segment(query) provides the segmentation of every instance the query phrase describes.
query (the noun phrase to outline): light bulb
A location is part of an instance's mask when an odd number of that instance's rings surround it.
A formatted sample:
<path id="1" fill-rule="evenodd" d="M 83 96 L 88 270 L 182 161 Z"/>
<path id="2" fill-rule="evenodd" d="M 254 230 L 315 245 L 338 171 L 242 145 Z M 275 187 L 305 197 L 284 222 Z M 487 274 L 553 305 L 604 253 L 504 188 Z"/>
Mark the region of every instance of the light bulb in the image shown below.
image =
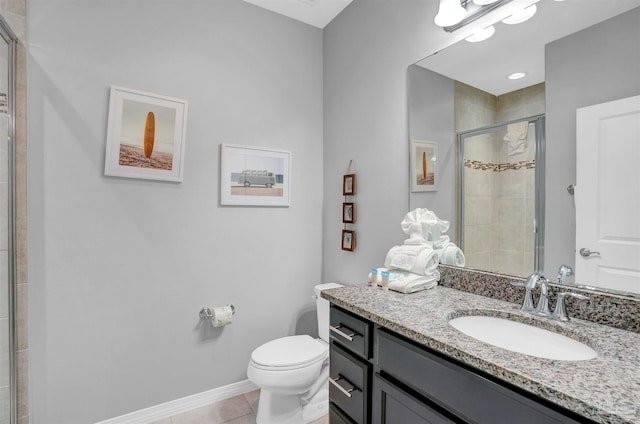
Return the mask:
<path id="1" fill-rule="evenodd" d="M 461 5 L 459 0 L 440 0 L 439 10 L 437 15 L 435 16 L 434 21 L 436 25 L 443 27 L 451 26 L 456 24 L 464 19 L 466 15 L 466 11 Z"/>

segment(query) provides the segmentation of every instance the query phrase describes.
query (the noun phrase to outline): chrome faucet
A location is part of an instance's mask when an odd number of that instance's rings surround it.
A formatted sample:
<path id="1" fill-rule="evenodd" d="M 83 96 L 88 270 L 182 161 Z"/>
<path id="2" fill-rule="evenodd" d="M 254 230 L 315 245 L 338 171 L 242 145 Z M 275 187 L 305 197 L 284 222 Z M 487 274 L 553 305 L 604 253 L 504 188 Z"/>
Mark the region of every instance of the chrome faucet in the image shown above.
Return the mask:
<path id="1" fill-rule="evenodd" d="M 523 305 L 520 309 L 525 312 L 532 313 L 536 315 L 547 317 L 554 320 L 563 321 L 569 321 L 566 311 L 565 304 L 565 297 L 572 297 L 579 300 L 588 300 L 588 297 L 578 294 L 566 292 L 560 293 L 557 300 L 555 310 L 551 312 L 549 307 L 548 284 L 551 282 L 540 273 L 536 272 L 529 276 L 525 282 L 512 282 L 511 284 L 515 286 L 524 286 L 526 291 Z M 537 306 L 534 307 L 532 291 L 539 284 L 540 286 L 540 295 Z M 565 267 L 567 268 L 573 272 L 570 267 Z M 567 273 L 566 276 L 573 275 Z"/>
<path id="2" fill-rule="evenodd" d="M 566 265 L 561 265 L 558 270 L 558 273 L 556 277 L 557 283 L 562 285 L 566 284 L 566 281 L 567 277 L 573 276 L 574 272 L 572 268 Z"/>
<path id="3" fill-rule="evenodd" d="M 548 286 L 549 280 L 545 278 L 540 272 L 535 272 L 530 275 L 524 283 L 518 282 L 512 282 L 511 284 L 515 286 L 525 286 L 525 298 L 521 310 L 543 316 L 550 316 L 551 314 L 549 307 L 548 296 Z M 541 287 L 541 293 L 537 307 L 534 304 L 532 291 L 539 283 Z"/>

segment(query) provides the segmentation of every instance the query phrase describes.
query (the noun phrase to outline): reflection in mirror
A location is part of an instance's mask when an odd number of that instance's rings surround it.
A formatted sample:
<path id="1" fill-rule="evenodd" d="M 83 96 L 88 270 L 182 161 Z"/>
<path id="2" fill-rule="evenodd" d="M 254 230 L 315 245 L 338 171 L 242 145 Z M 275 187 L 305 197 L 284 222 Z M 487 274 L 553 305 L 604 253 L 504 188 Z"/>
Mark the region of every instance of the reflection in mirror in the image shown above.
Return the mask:
<path id="1" fill-rule="evenodd" d="M 623 14 L 637 16 L 638 0 L 620 1 L 594 0 L 587 2 L 538 2 L 538 13 L 529 21 L 523 24 L 510 26 L 497 22 L 495 36 L 480 43 L 459 42 L 409 67 L 408 74 L 409 121 L 409 139 L 439 140 L 443 169 L 447 167 L 447 155 L 456 151 L 454 138 L 460 132 L 539 114 L 546 114 L 547 181 L 545 186 L 535 188 L 546 194 L 546 215 L 541 216 L 547 224 L 546 239 L 552 243 L 545 247 L 545 274 L 553 280 L 560 264 L 575 266 L 574 253 L 576 236 L 574 200 L 566 191 L 567 185 L 575 183 L 575 113 L 577 108 L 638 94 L 637 63 L 637 43 L 629 41 L 637 38 L 637 19 L 617 20 Z M 499 117 L 489 122 L 479 119 L 473 123 L 461 125 L 460 112 L 472 107 L 460 103 L 457 98 L 461 87 L 473 87 L 496 101 L 505 95 L 515 102 L 520 101 L 521 112 L 518 116 Z M 542 110 L 526 109 L 525 93 L 540 88 Z M 426 197 L 420 193 L 410 193 L 410 208 L 425 207 Z M 513 81 L 506 78 L 507 74 L 521 70 L 526 73 L 525 78 Z M 592 285 L 592 280 L 576 275 L 575 282 L 581 285 Z M 485 270 L 491 267 L 481 260 L 472 267 Z M 458 223 L 455 229 L 459 243 L 463 229 Z M 504 269 L 505 273 L 518 275 L 524 272 Z M 602 22 L 614 17 L 617 21 L 612 24 Z M 460 162 L 461 157 L 457 156 L 449 165 Z M 544 243 L 534 246 L 541 251 Z M 456 183 L 459 189 L 461 180 L 458 176 Z M 545 65 L 545 57 L 553 61 Z M 475 117 L 482 116 L 476 108 Z"/>
<path id="2" fill-rule="evenodd" d="M 467 267 L 516 276 L 525 277 L 542 268 L 540 262 L 542 258 L 541 252 L 536 252 L 535 246 L 543 246 L 534 239 L 544 233 L 536 231 L 536 212 L 544 201 L 544 193 L 536 192 L 536 180 L 543 177 L 536 169 L 543 169 L 544 151 L 544 116 L 511 121 L 458 133 L 459 175 L 460 186 L 459 199 L 459 241 L 467 259 Z"/>

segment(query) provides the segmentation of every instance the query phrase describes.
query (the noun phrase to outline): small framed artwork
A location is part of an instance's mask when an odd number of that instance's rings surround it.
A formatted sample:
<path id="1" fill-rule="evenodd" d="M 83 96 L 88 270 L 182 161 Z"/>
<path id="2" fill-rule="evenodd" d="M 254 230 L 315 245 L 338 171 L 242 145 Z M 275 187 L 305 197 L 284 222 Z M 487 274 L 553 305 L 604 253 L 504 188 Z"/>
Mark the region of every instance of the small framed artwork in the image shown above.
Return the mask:
<path id="1" fill-rule="evenodd" d="M 411 140 L 411 182 L 412 192 L 418 192 L 437 191 L 438 187 L 437 145 L 438 143 L 434 142 Z"/>
<path id="2" fill-rule="evenodd" d="M 343 195 L 348 196 L 357 194 L 356 193 L 356 175 L 354 174 L 348 174 L 343 176 Z"/>
<path id="3" fill-rule="evenodd" d="M 111 176 L 181 182 L 183 178 L 187 109 L 187 101 L 151 93 L 111 85 L 105 161 L 105 175 Z"/>
<path id="4" fill-rule="evenodd" d="M 350 203 L 345 202 L 344 204 L 343 202 L 343 223 L 355 223 L 356 221 L 356 208 L 355 203 L 349 202 Z"/>
<path id="5" fill-rule="evenodd" d="M 341 246 L 342 250 L 350 251 L 354 251 L 355 250 L 356 242 L 356 236 L 355 231 L 347 230 L 343 230 L 342 233 L 342 241 Z"/>
<path id="6" fill-rule="evenodd" d="M 286 207 L 290 205 L 291 169 L 291 153 L 287 151 L 255 147 L 222 144 L 221 149 L 220 184 L 221 205 L 258 206 L 282 206 Z"/>

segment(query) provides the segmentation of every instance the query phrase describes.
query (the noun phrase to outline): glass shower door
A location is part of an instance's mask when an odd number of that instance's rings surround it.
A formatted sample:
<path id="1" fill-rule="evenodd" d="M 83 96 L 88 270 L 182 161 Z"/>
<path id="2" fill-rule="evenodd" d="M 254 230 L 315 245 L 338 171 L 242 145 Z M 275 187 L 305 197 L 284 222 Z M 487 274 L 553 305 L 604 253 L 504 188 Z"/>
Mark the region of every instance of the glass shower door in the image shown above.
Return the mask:
<path id="1" fill-rule="evenodd" d="M 15 421 L 15 376 L 13 364 L 13 347 L 14 331 L 13 308 L 13 257 L 12 224 L 12 170 L 13 158 L 11 134 L 13 130 L 12 125 L 12 114 L 10 102 L 12 94 L 12 66 L 13 60 L 12 41 L 0 21 L 0 424 L 9 424 Z"/>
<path id="2" fill-rule="evenodd" d="M 541 256 L 538 250 L 542 245 L 540 227 L 544 200 L 539 191 L 544 163 L 543 133 L 544 116 L 535 117 L 494 125 L 459 133 L 460 171 L 459 227 L 461 247 L 465 253 L 466 266 L 503 274 L 525 277 L 541 267 Z"/>

